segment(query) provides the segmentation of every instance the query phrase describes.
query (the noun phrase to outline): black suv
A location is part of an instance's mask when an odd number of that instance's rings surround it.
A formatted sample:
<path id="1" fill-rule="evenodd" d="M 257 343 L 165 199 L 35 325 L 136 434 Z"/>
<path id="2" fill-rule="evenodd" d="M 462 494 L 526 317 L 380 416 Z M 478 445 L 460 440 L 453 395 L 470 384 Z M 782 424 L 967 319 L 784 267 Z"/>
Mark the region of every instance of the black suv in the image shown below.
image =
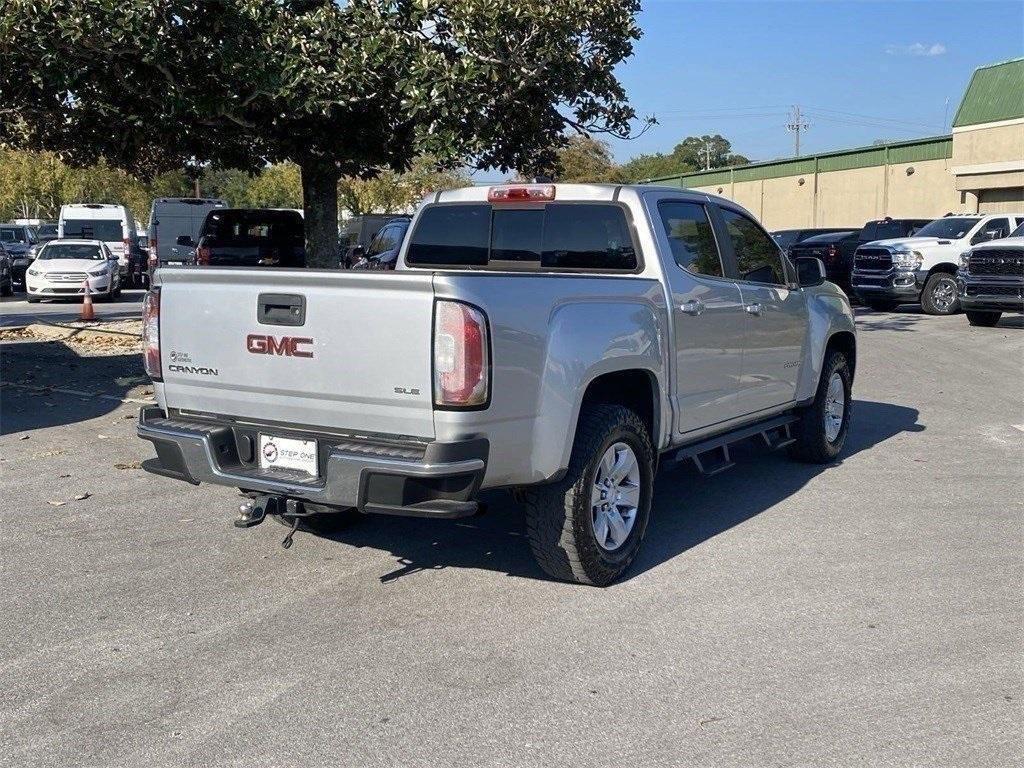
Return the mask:
<path id="1" fill-rule="evenodd" d="M 186 262 L 204 266 L 256 266 L 298 268 L 305 267 L 306 261 L 303 218 L 297 211 L 283 209 L 267 209 L 217 208 L 208 213 L 199 232 L 198 242 L 194 243 L 188 235 L 178 236 L 176 245 L 195 249 Z"/>
<path id="2" fill-rule="evenodd" d="M 821 259 L 825 263 L 828 280 L 838 285 L 849 295 L 854 255 L 858 247 L 866 243 L 885 239 L 910 237 L 919 229 L 933 220 L 931 219 L 895 219 L 887 217 L 883 219 L 869 221 L 858 231 L 840 231 L 829 234 L 812 237 L 791 247 L 788 252 L 790 258 L 805 256 L 814 256 Z"/>

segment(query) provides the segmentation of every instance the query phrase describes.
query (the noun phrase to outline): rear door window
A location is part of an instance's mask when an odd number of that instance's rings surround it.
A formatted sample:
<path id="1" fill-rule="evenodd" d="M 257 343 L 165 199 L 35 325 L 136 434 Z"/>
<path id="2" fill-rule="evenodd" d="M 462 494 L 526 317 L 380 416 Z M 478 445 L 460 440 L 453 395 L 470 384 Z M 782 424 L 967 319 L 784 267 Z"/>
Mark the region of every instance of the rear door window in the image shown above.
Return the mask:
<path id="1" fill-rule="evenodd" d="M 634 270 L 638 265 L 636 254 L 623 209 L 616 205 L 600 204 L 549 204 L 545 209 L 543 248 L 541 266 L 545 268 L 623 271 Z"/>
<path id="2" fill-rule="evenodd" d="M 407 256 L 407 263 L 455 267 L 464 266 L 482 266 L 487 264 L 490 232 L 491 207 L 487 204 L 455 205 L 438 205 L 427 207 L 422 213 L 409 245 Z"/>
<path id="3" fill-rule="evenodd" d="M 125 237 L 121 221 L 110 219 L 66 219 L 63 224 L 65 238 L 89 239 L 110 242 L 120 241 Z"/>
<path id="4" fill-rule="evenodd" d="M 658 210 L 674 259 L 679 266 L 691 273 L 716 277 L 722 277 L 724 273 L 712 227 L 704 205 L 697 203 L 678 201 L 667 201 L 659 204 Z"/>
<path id="5" fill-rule="evenodd" d="M 543 269 L 580 269 L 600 271 L 620 271 L 637 269 L 638 260 L 623 208 L 615 204 L 584 203 L 551 203 L 535 207 L 492 207 L 486 204 L 437 205 L 425 209 L 411 237 L 406 261 L 412 265 L 457 266 L 531 266 Z"/>

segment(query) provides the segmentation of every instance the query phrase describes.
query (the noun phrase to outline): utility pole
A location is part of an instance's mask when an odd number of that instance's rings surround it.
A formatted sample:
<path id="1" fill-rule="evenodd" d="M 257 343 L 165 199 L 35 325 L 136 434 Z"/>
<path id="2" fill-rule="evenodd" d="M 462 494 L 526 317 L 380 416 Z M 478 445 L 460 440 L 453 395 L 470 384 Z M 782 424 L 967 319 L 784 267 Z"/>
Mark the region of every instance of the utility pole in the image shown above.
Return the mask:
<path id="1" fill-rule="evenodd" d="M 799 105 L 793 105 L 790 121 L 786 126 L 787 130 L 795 134 L 795 156 L 800 157 L 800 133 L 809 129 L 809 124 L 803 121 Z"/>
<path id="2" fill-rule="evenodd" d="M 704 157 L 703 170 L 710 170 L 711 164 L 711 147 L 710 140 L 704 137 L 703 142 Z"/>

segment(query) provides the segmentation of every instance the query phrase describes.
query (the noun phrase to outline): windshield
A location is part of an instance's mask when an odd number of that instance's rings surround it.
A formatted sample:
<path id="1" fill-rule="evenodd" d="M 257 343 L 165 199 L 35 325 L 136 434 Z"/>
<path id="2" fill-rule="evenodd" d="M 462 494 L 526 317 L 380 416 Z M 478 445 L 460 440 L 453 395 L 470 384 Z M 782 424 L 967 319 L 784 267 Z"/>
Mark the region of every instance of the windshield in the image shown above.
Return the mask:
<path id="1" fill-rule="evenodd" d="M 41 224 L 37 230 L 37 236 L 41 239 L 55 239 L 57 236 L 57 224 Z"/>
<path id="2" fill-rule="evenodd" d="M 914 237 L 932 237 L 948 239 L 962 239 L 978 222 L 978 218 L 945 217 L 927 224 L 915 233 Z"/>
<path id="3" fill-rule="evenodd" d="M 262 242 L 299 243 L 303 241 L 304 230 L 302 217 L 297 212 L 285 211 L 237 209 L 214 210 L 208 215 L 202 228 L 202 236 L 217 245 L 227 246 L 238 245 L 253 245 Z"/>
<path id="4" fill-rule="evenodd" d="M 66 238 L 74 238 L 93 239 L 108 242 L 122 241 L 123 237 L 121 220 L 103 219 L 89 219 L 85 220 L 65 219 L 63 235 Z"/>
<path id="5" fill-rule="evenodd" d="M 63 259 L 84 259 L 102 261 L 105 257 L 100 247 L 96 245 L 86 244 L 52 243 L 44 247 L 39 257 L 40 260 Z"/>
<path id="6" fill-rule="evenodd" d="M 7 242 L 13 242 L 26 243 L 26 233 L 24 228 L 20 227 L 5 227 L 0 229 L 0 241 Z"/>

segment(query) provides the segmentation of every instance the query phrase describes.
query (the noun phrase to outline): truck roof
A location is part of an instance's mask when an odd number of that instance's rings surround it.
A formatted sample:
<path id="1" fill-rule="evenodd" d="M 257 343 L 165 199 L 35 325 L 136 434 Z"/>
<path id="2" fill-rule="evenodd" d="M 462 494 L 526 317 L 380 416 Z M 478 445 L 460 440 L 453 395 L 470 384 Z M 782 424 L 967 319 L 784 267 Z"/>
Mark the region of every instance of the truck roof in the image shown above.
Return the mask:
<path id="1" fill-rule="evenodd" d="M 600 183 L 586 184 L 558 183 L 508 182 L 508 183 L 457 188 L 429 193 L 424 198 L 423 203 L 487 202 L 492 189 L 499 189 L 507 187 L 554 187 L 554 200 L 574 200 L 612 201 L 618 198 L 622 189 L 634 190 L 639 193 L 662 192 L 668 191 L 677 194 L 684 194 L 734 205 L 739 204 L 725 198 L 700 191 L 677 187 L 646 184 L 622 184 Z"/>

